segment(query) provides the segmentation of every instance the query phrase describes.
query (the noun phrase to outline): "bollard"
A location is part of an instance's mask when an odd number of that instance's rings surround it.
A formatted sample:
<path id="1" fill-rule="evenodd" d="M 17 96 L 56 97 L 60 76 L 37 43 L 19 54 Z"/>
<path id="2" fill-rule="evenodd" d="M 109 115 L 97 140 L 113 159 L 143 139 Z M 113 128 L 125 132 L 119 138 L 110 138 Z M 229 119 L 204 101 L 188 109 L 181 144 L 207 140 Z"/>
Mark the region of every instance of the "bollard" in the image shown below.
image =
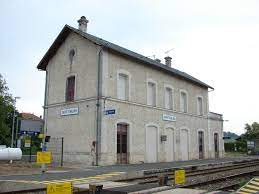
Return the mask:
<path id="1" fill-rule="evenodd" d="M 100 194 L 103 188 L 103 185 L 99 184 L 89 184 L 89 193 L 92 194 Z"/>
<path id="2" fill-rule="evenodd" d="M 160 186 L 164 186 L 168 184 L 168 175 L 160 175 L 158 178 L 159 187 Z"/>

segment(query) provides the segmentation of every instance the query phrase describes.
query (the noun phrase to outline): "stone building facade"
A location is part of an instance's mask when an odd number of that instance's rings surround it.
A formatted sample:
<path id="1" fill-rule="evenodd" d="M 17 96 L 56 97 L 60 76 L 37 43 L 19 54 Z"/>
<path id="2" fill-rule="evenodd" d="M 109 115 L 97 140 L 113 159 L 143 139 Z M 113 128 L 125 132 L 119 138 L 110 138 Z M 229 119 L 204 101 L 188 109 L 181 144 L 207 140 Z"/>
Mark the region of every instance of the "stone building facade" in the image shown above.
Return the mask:
<path id="1" fill-rule="evenodd" d="M 83 16 L 79 21 L 79 29 L 66 25 L 38 65 L 38 69 L 46 71 L 45 103 L 44 108 L 45 132 L 52 137 L 64 137 L 64 162 L 75 162 L 87 164 L 109 165 L 119 163 L 164 162 L 219 157 L 223 157 L 223 120 L 222 116 L 215 119 L 209 111 L 208 92 L 212 87 L 185 73 L 172 68 L 170 62 L 170 57 L 166 57 L 166 65 L 133 52 L 114 44 L 86 33 L 87 21 Z M 217 140 L 214 141 L 214 134 L 217 134 Z M 218 146 L 215 151 L 215 142 Z"/>

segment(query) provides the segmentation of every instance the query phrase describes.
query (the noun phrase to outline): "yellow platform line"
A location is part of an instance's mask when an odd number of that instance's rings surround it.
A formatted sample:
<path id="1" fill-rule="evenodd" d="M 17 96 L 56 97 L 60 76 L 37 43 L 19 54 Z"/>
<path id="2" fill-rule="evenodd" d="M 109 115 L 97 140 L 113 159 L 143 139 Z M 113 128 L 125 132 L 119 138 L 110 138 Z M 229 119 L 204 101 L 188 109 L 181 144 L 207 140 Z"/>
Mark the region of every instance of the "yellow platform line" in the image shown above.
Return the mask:
<path id="1" fill-rule="evenodd" d="M 243 191 L 252 193 L 256 193 L 257 191 L 249 189 L 243 188 L 241 188 L 240 191 Z"/>
<path id="2" fill-rule="evenodd" d="M 125 172 L 110 172 L 112 173 L 107 173 L 94 176 L 87 177 L 83 178 L 79 178 L 63 179 L 56 180 L 42 181 L 24 180 L 4 180 L 2 181 L 17 182 L 25 183 L 40 184 L 46 184 L 55 183 L 72 182 L 78 182 L 82 183 L 83 182 L 87 182 L 92 181 L 105 179 L 116 176 L 123 174 Z"/>
<path id="3" fill-rule="evenodd" d="M 250 185 L 252 184 L 248 184 L 244 187 L 250 187 L 248 188 L 255 189 L 257 191 L 259 191 L 259 187 L 258 186 Z"/>
<path id="4" fill-rule="evenodd" d="M 257 182 L 253 180 L 249 183 L 255 184 L 253 185 L 258 185 L 259 187 L 259 182 Z"/>

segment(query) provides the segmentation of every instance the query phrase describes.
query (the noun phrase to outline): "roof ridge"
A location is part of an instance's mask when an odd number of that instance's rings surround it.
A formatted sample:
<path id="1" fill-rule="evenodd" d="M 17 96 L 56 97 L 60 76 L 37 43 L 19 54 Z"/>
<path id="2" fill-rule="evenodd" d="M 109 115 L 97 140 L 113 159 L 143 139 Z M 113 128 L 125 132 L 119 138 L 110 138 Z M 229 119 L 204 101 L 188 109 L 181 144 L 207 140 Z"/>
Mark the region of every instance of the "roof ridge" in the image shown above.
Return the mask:
<path id="1" fill-rule="evenodd" d="M 179 70 L 165 65 L 164 64 L 149 58 L 143 55 L 136 52 L 123 47 L 108 41 L 93 35 L 82 31 L 75 28 L 71 26 L 66 24 L 60 33 L 43 58 L 38 65 L 38 69 L 46 70 L 47 63 L 52 56 L 54 56 L 56 49 L 60 46 L 62 42 L 68 35 L 70 30 L 95 43 L 96 44 L 112 50 L 126 56 L 133 58 L 146 64 L 152 65 L 154 65 L 149 67 L 151 67 L 159 69 L 175 75 L 183 79 L 185 79 L 197 84 L 203 87 L 214 89 L 214 88 L 210 86 L 196 78 L 190 75 L 185 72 Z"/>

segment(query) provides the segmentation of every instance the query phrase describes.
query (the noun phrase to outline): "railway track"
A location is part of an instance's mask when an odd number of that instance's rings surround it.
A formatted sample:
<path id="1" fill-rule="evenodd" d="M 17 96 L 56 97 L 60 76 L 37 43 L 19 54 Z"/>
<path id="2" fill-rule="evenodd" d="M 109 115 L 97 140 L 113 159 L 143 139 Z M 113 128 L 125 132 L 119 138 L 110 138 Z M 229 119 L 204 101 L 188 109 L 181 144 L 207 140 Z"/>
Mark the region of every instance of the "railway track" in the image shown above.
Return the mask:
<path id="1" fill-rule="evenodd" d="M 259 169 L 259 160 L 251 160 L 253 161 L 238 162 L 230 164 L 224 166 L 220 166 L 204 169 L 187 169 L 186 174 L 187 184 L 180 187 L 191 188 L 201 187 L 205 185 L 214 184 L 221 182 L 225 183 L 226 181 L 240 177 L 248 176 L 255 172 Z M 174 169 L 166 169 L 163 173 L 161 170 L 155 171 L 155 169 L 153 173 L 149 173 L 141 177 L 132 178 L 128 179 L 120 180 L 119 181 L 136 183 L 139 184 L 145 184 L 158 182 L 158 177 L 160 176 L 167 175 L 169 181 L 174 182 Z M 233 187 L 241 182 L 235 181 L 234 183 L 233 180 L 231 184 L 221 184 L 220 190 L 229 187 Z M 215 178 L 214 175 L 218 175 Z M 204 180 L 198 180 L 201 178 Z M 207 176 L 208 178 L 203 179 Z"/>

